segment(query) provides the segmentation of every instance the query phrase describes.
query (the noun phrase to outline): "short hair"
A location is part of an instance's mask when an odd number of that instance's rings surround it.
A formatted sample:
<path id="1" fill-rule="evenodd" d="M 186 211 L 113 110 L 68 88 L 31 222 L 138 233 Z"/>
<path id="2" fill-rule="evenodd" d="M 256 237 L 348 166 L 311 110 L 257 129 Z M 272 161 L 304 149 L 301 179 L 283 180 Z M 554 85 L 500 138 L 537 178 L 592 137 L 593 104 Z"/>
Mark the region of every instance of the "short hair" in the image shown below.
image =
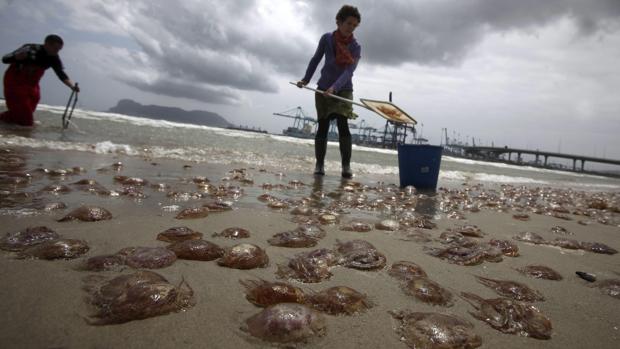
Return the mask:
<path id="1" fill-rule="evenodd" d="M 59 36 L 55 34 L 51 34 L 45 37 L 44 43 L 49 44 L 55 43 L 57 44 L 64 45 L 63 39 Z"/>
<path id="2" fill-rule="evenodd" d="M 352 17 L 356 18 L 360 23 L 361 21 L 361 16 L 357 8 L 353 6 L 349 5 L 345 5 L 341 7 L 336 16 L 336 20 L 339 22 L 345 22 L 348 17 Z"/>

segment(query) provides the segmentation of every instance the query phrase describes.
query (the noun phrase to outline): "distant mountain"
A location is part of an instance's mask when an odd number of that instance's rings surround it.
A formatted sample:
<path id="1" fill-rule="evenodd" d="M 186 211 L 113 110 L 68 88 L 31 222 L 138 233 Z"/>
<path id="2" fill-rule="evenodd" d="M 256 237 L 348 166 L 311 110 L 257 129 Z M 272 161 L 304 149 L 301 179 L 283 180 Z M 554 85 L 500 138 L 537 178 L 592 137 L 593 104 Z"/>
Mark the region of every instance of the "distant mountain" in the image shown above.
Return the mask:
<path id="1" fill-rule="evenodd" d="M 216 113 L 205 111 L 196 110 L 192 111 L 188 111 L 178 108 L 153 105 L 143 105 L 132 100 L 128 99 L 121 99 L 115 107 L 109 109 L 108 112 L 116 113 L 161 120 L 218 127 L 226 127 L 233 126 L 225 119 Z"/>

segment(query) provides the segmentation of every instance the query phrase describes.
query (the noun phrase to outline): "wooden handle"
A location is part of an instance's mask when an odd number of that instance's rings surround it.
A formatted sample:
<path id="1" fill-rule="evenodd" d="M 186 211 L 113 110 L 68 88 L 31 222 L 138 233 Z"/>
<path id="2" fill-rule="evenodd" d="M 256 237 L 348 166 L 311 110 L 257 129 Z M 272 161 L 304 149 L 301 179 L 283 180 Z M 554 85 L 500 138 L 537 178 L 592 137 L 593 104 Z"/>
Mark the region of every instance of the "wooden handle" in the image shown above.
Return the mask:
<path id="1" fill-rule="evenodd" d="M 327 94 L 326 96 L 340 100 L 355 105 L 371 110 L 370 108 L 369 108 L 365 105 L 346 98 L 344 98 L 334 94 Z M 306 86 L 301 86 L 304 88 L 315 92 L 322 93 L 322 95 L 325 91 L 320 90 L 316 89 Z M 290 82 L 290 84 L 297 86 L 297 83 L 294 82 Z"/>

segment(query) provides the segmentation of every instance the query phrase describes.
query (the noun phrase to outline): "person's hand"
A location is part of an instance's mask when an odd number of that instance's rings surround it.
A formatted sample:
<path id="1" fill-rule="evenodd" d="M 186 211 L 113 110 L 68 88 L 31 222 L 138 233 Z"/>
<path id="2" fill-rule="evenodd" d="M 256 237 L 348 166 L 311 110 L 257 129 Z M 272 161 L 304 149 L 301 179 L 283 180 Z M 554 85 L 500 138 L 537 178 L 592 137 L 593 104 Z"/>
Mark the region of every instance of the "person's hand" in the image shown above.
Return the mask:
<path id="1" fill-rule="evenodd" d="M 308 82 L 303 80 L 301 80 L 296 83 L 297 87 L 301 88 L 306 85 L 308 84 Z"/>
<path id="2" fill-rule="evenodd" d="M 332 87 L 328 88 L 328 89 L 324 91 L 324 95 L 328 95 L 335 94 L 335 89 Z"/>
<path id="3" fill-rule="evenodd" d="M 75 92 L 78 93 L 80 92 L 80 88 L 79 88 L 78 84 L 72 84 L 74 85 L 70 88 Z"/>

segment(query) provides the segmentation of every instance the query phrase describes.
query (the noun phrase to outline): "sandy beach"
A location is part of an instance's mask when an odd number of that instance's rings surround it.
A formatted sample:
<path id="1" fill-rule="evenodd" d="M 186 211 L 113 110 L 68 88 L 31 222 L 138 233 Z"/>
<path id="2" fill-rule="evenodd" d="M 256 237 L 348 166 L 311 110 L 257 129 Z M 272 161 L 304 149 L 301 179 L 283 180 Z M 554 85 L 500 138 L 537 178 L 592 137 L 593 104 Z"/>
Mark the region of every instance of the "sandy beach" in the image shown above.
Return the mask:
<path id="1" fill-rule="evenodd" d="M 374 271 L 360 271 L 339 266 L 332 269 L 333 276 L 329 280 L 310 284 L 288 281 L 306 290 L 320 290 L 342 284 L 366 294 L 374 306 L 365 312 L 354 315 L 327 316 L 327 334 L 297 345 L 306 348 L 406 348 L 395 331 L 397 323 L 388 312 L 394 309 L 453 314 L 471 322 L 482 341 L 482 348 L 617 348 L 620 344 L 619 300 L 603 293 L 575 275 L 575 271 L 594 273 L 599 280 L 620 278 L 620 256 L 517 242 L 511 238 L 524 231 L 536 232 L 546 239 L 561 237 L 549 230 L 558 224 L 572 233 L 568 238 L 583 241 L 596 241 L 620 250 L 619 213 L 610 213 L 611 223 L 577 224 L 583 217 L 570 214 L 570 221 L 532 213 L 528 222 L 512 218 L 516 211 L 499 212 L 492 209 L 464 213 L 466 220 L 451 219 L 435 205 L 418 208 L 430 214 L 437 228 L 424 230 L 433 241 L 413 242 L 404 230 L 388 232 L 375 229 L 366 233 L 342 231 L 338 225 L 324 225 L 327 235 L 313 248 L 288 248 L 271 246 L 266 242 L 273 234 L 296 228 L 287 210 L 275 211 L 255 198 L 266 192 L 279 197 L 294 198 L 309 197 L 313 191 L 334 192 L 342 185 L 339 178 L 327 176 L 322 183 L 305 173 L 287 173 L 279 177 L 277 168 L 245 168 L 255 183 L 221 182 L 235 166 L 112 155 L 13 148 L 3 152 L 3 171 L 7 171 L 7 164 L 22 161 L 21 166 L 11 166 L 11 171 L 31 171 L 37 168 L 59 169 L 81 166 L 86 172 L 59 178 L 36 174 L 26 185 L 4 184 L 0 222 L 2 235 L 35 226 L 48 226 L 64 237 L 82 239 L 91 247 L 88 253 L 75 260 L 15 259 L 16 253 L 0 251 L 0 276 L 3 286 L 0 290 L 0 348 L 110 348 L 114 347 L 189 348 L 246 348 L 275 346 L 249 335 L 240 329 L 245 320 L 262 310 L 246 300 L 240 279 L 276 280 L 277 264 L 285 264 L 294 254 L 318 248 L 333 248 L 337 241 L 364 239 L 372 244 L 388 258 L 386 268 Z M 204 239 L 226 247 L 241 242 L 253 243 L 265 249 L 270 259 L 269 267 L 245 270 L 221 267 L 215 262 L 178 260 L 171 266 L 156 271 L 176 285 L 183 279 L 194 289 L 196 305 L 186 311 L 113 325 L 93 326 L 84 321 L 94 310 L 85 300 L 84 279 L 95 273 L 78 270 L 86 258 L 115 252 L 127 246 L 167 246 L 156 238 L 157 234 L 168 228 L 184 225 L 203 233 Z M 213 198 L 174 200 L 145 185 L 143 199 L 96 195 L 76 190 L 66 194 L 37 194 L 28 199 L 6 201 L 14 193 L 35 193 L 50 183 L 69 184 L 85 178 L 95 179 L 109 190 L 123 188 L 112 177 L 119 174 L 144 178 L 151 183 L 167 183 L 172 190 L 196 192 L 196 186 L 187 179 L 204 175 L 214 184 L 228 183 L 242 188 L 245 194 L 233 203 L 234 209 L 199 219 L 177 220 L 171 206 L 189 207 L 208 202 Z M 475 276 L 522 282 L 543 294 L 546 300 L 532 303 L 553 322 L 552 339 L 542 340 L 502 333 L 471 316 L 472 306 L 458 296 L 460 292 L 470 292 L 485 298 L 499 297 L 494 291 L 477 282 Z M 442 232 L 463 224 L 476 224 L 485 235 L 482 240 L 507 239 L 518 243 L 520 257 L 503 257 L 501 262 L 466 266 L 456 265 L 429 255 L 425 248 L 442 246 L 437 240 Z M 430 278 L 454 294 L 454 305 L 450 307 L 428 305 L 404 293 L 399 282 L 386 273 L 390 265 L 402 259 L 420 264 Z M 83 204 L 102 206 L 112 213 L 114 219 L 98 222 L 56 222 L 61 216 Z M 541 264 L 552 268 L 564 276 L 562 281 L 536 279 L 522 275 L 514 269 L 529 264 Z M 339 218 L 345 223 L 352 217 L 361 217 L 373 224 L 390 217 L 389 212 L 350 210 Z M 236 241 L 210 235 L 229 227 L 243 227 L 251 232 L 250 238 Z M 65 210 L 43 212 L 28 208 L 34 201 L 38 203 L 62 201 L 69 207 Z M 297 189 L 264 191 L 262 183 L 286 184 L 294 179 L 308 184 Z M 355 180 L 370 187 L 377 186 L 376 177 L 359 175 Z M 110 278 L 133 270 L 127 267 L 124 271 L 106 271 L 97 273 Z M 124 165 L 121 172 L 109 170 L 110 165 L 120 160 Z M 397 184 L 397 178 L 387 177 L 386 181 Z"/>

